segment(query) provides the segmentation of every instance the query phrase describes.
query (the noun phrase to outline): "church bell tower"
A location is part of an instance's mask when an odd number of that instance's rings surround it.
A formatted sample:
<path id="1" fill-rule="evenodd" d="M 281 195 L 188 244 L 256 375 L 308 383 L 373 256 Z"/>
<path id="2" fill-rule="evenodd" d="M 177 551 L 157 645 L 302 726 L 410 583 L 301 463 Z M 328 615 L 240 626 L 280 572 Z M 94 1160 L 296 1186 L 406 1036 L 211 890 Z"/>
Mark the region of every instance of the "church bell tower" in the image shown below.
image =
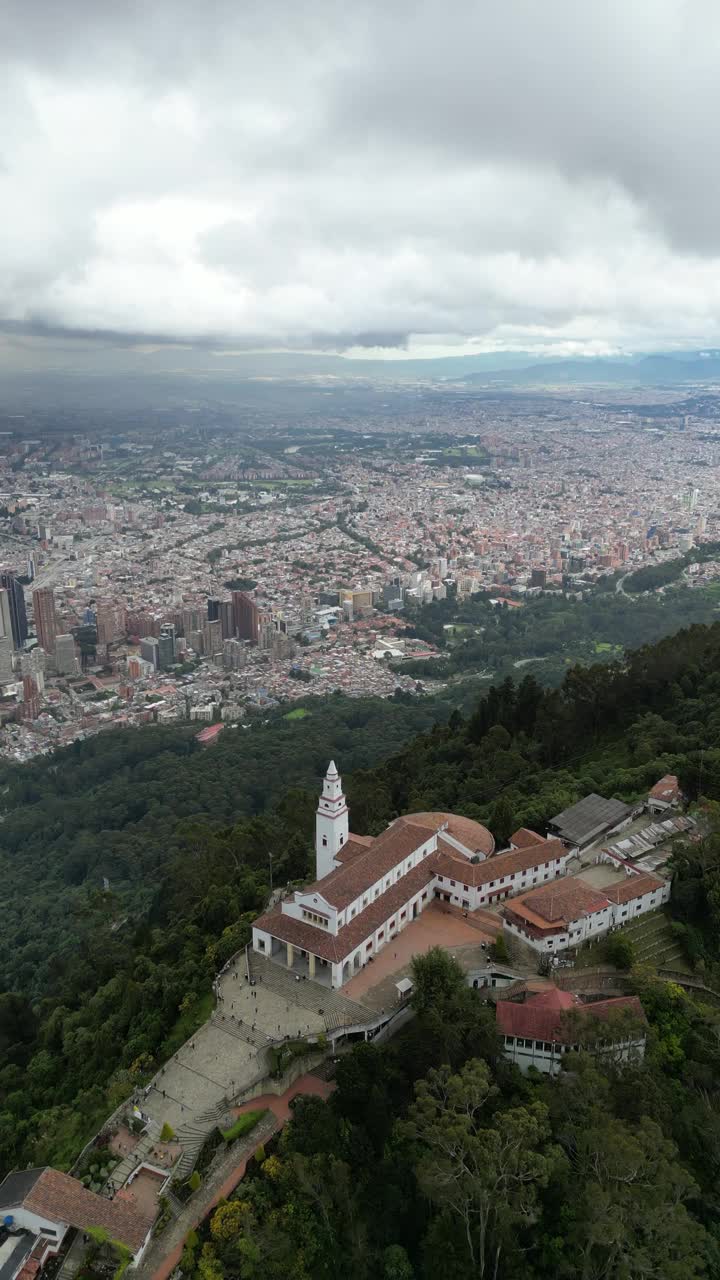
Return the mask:
<path id="1" fill-rule="evenodd" d="M 348 829 L 349 817 L 341 782 L 334 761 L 331 761 L 323 782 L 323 788 L 316 813 L 316 876 L 319 881 L 338 865 L 336 855 L 348 839 Z"/>

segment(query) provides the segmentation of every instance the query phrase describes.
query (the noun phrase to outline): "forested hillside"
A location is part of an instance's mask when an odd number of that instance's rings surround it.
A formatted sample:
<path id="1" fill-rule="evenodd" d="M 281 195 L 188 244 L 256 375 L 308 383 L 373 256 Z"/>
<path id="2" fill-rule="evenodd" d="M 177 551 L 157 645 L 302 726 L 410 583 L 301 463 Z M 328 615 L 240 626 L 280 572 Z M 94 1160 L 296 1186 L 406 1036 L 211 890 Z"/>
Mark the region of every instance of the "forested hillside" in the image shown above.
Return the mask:
<path id="1" fill-rule="evenodd" d="M 654 643 L 693 623 L 711 623 L 718 617 L 720 582 L 696 589 L 680 583 L 663 593 L 630 596 L 617 588 L 613 577 L 579 599 L 551 593 L 527 599 L 522 606 L 495 602 L 488 593 L 479 593 L 459 601 L 451 595 L 408 614 L 412 631 L 419 637 L 439 646 L 442 652 L 437 658 L 402 664 L 402 670 L 422 678 L 465 675 L 474 671 L 484 671 L 495 679 L 517 675 L 524 663 L 533 662 L 532 670 L 542 684 L 560 685 L 570 665 L 615 660 L 623 651 Z M 671 561 L 657 568 L 663 581 L 674 581 L 681 574 L 684 561 Z M 655 567 L 631 576 L 638 579 L 641 573 L 655 574 Z"/>
<path id="2" fill-rule="evenodd" d="M 80 750 L 37 765 L 6 782 L 14 807 L 3 825 L 5 881 L 15 874 L 15 895 L 30 871 L 35 893 L 46 883 L 49 946 L 62 934 L 53 965 L 44 963 L 49 947 L 40 928 L 31 937 L 18 904 L 12 902 L 13 944 L 5 953 L 15 979 L 0 1008 L 0 1165 L 68 1161 L 105 1115 L 207 1012 L 207 994 L 214 971 L 248 937 L 248 919 L 266 902 L 271 856 L 275 885 L 309 874 L 312 826 L 318 778 L 326 766 L 330 737 L 313 717 L 279 724 L 272 751 L 259 731 L 248 730 L 242 748 L 231 739 L 200 756 L 186 739 L 148 739 L 147 757 L 142 737 L 97 739 Z M 500 841 L 520 822 L 538 827 L 558 809 L 591 789 L 628 798 L 642 794 L 666 771 L 678 772 L 688 794 L 720 797 L 720 626 L 692 628 L 619 664 L 574 669 L 559 690 L 544 690 L 531 678 L 493 688 L 466 719 L 459 712 L 409 741 L 403 705 L 380 713 L 374 704 L 352 703 L 357 721 L 337 723 L 332 746 L 347 787 L 353 830 L 375 832 L 399 812 L 429 808 L 450 809 L 488 821 Z M 683 855 L 677 911 L 688 925 L 695 952 L 711 972 L 716 965 L 716 939 L 720 916 L 720 865 L 711 838 Z M 70 885 L 70 909 L 52 909 L 66 863 L 90 839 L 93 872 L 117 885 L 119 858 L 128 858 L 126 876 L 150 867 L 146 910 L 128 909 L 124 894 Z M 68 795 L 75 826 L 66 832 L 62 820 Z M 34 953 L 40 977 L 34 996 L 25 977 L 35 973 Z M 17 808 L 24 785 L 27 809 Z M 377 765 L 382 748 L 393 754 Z M 106 772 L 116 750 L 114 774 Z M 134 742 L 140 755 L 127 758 Z"/>
<path id="3" fill-rule="evenodd" d="M 221 1203 L 198 1236 L 193 1232 L 182 1258 L 183 1273 L 200 1279 L 333 1280 L 340 1260 L 348 1280 L 466 1280 L 470 1276 L 492 1280 L 688 1280 L 719 1275 L 718 1184 L 720 1058 L 714 1026 L 677 988 L 640 978 L 637 983 L 651 1024 L 645 1061 L 620 1071 L 610 1058 L 599 1063 L 584 1055 L 568 1055 L 561 1079 L 523 1078 L 501 1055 L 492 1014 L 448 955 L 433 951 L 416 963 L 416 1019 L 387 1046 L 361 1045 L 337 1067 L 338 1090 L 327 1104 L 316 1098 L 298 1098 L 292 1120 L 272 1146 L 262 1152 L 227 1203 Z"/>
<path id="4" fill-rule="evenodd" d="M 0 881 L 3 887 L 3 920 L 0 935 L 0 990 L 14 987 L 35 996 L 58 990 L 66 964 L 85 928 L 88 890 L 101 890 L 107 877 L 119 911 L 131 924 L 152 905 L 165 871 L 185 845 L 186 824 L 197 818 L 222 828 L 241 818 L 264 813 L 288 790 L 301 785 L 315 789 L 333 753 L 350 769 L 371 765 L 437 720 L 446 720 L 458 698 L 347 699 L 339 696 L 323 701 L 312 700 L 304 720 L 287 719 L 277 712 L 265 722 L 249 721 L 247 727 L 226 729 L 215 746 L 203 752 L 189 726 L 119 731 L 80 742 L 54 756 L 0 771 Z"/>

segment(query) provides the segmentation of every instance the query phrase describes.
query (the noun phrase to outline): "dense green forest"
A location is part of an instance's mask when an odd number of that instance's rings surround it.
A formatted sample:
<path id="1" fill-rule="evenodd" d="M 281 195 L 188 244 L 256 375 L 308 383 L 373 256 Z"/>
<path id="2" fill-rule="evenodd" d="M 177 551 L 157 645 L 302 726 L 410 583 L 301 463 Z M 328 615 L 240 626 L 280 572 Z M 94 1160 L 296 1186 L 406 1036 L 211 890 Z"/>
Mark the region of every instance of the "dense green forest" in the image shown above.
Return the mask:
<path id="1" fill-rule="evenodd" d="M 256 1158 L 231 1198 L 219 1205 L 199 1234 L 191 1233 L 181 1262 L 183 1273 L 199 1279 L 332 1280 L 339 1265 L 351 1280 L 430 1280 L 438 1275 L 454 1280 L 475 1276 L 496 1280 L 684 1280 L 720 1274 L 718 1211 L 720 1054 L 716 1015 L 705 1015 L 675 987 L 640 976 L 637 983 L 650 1024 L 646 1059 L 621 1069 L 610 1057 L 597 1062 L 584 1053 L 569 1055 L 557 1082 L 533 1072 L 525 1078 L 502 1058 L 492 1011 L 464 982 L 463 973 L 448 954 L 437 951 L 415 961 L 415 1019 L 386 1046 L 361 1045 L 337 1067 L 337 1090 L 329 1101 L 298 1097 L 290 1124 Z"/>
<path id="2" fill-rule="evenodd" d="M 560 685 L 569 667 L 579 662 L 587 664 L 614 660 L 622 651 L 653 643 L 690 624 L 715 622 L 720 608 L 720 583 L 697 589 L 679 585 L 661 595 L 631 596 L 615 591 L 615 580 L 611 578 L 579 599 L 551 593 L 529 598 L 520 606 L 491 602 L 491 594 L 483 592 L 458 601 L 454 594 L 407 614 L 412 633 L 440 647 L 442 654 L 434 659 L 402 663 L 401 670 L 421 678 L 462 676 L 479 671 L 496 680 L 520 674 L 524 665 L 532 662 L 533 673 L 543 685 Z M 671 567 L 684 563 L 672 560 Z"/>
<path id="3" fill-rule="evenodd" d="M 19 766 L 5 766 L 0 773 L 3 815 L 0 824 L 0 877 L 3 887 L 3 925 L 0 935 L 0 989 L 17 988 L 35 996 L 57 992 L 85 925 L 88 889 L 102 890 L 104 877 L 109 881 L 119 915 L 128 917 L 128 927 L 152 906 L 167 867 L 185 847 L 187 824 L 200 818 L 225 827 L 241 818 L 265 813 L 289 788 L 316 785 L 332 754 L 342 758 L 347 769 L 363 767 L 398 749 L 410 736 L 449 716 L 459 698 L 348 699 L 340 696 L 309 703 L 309 712 L 300 723 L 277 713 L 265 723 L 249 720 L 247 728 L 227 729 L 210 751 L 201 750 L 190 727 L 152 727 L 114 732 L 81 742 L 52 756 Z"/>
<path id="4" fill-rule="evenodd" d="M 69 1163 L 109 1110 L 175 1048 L 206 1014 L 213 972 L 248 938 L 249 919 L 267 900 L 271 853 L 276 884 L 311 873 L 311 840 L 318 779 L 326 766 L 330 738 L 315 710 L 309 718 L 268 726 L 268 746 L 260 729 L 223 735 L 224 743 L 201 755 L 187 738 L 156 732 L 100 738 L 5 777 L 7 808 L 3 831 L 6 882 L 22 860 L 13 889 L 16 896 L 28 874 L 36 892 L 47 884 L 47 917 L 58 955 L 49 965 L 41 931 L 32 938 L 13 901 L 5 904 L 15 934 L 5 965 L 13 965 L 13 982 L 0 1001 L 0 1172 L 19 1163 Z M 428 704 L 351 704 L 356 723 L 345 723 L 351 708 L 338 699 L 333 751 L 346 781 L 353 830 L 375 833 L 398 813 L 424 808 L 452 809 L 487 821 L 500 840 L 521 821 L 537 827 L 564 805 L 591 790 L 629 798 L 639 796 L 666 771 L 677 772 L 688 795 L 720 798 L 720 625 L 694 627 L 617 663 L 572 669 L 560 689 L 544 689 L 531 677 L 494 686 L 466 717 L 455 709 L 446 722 L 432 722 Z M 673 907 L 687 931 L 689 949 L 711 982 L 718 982 L 717 933 L 720 922 L 720 859 L 713 836 L 680 852 Z M 679 1074 L 680 1050 L 667 1086 L 681 1115 L 689 1087 L 714 1099 L 715 1083 L 693 1039 L 693 1082 Z M 78 847 L 89 851 L 68 910 L 53 912 L 53 900 Z M 141 875 L 149 881 L 146 908 L 129 910 L 116 867 L 127 856 L 126 880 Z M 428 713 L 427 730 L 411 738 L 411 720 L 421 705 Z M 394 1100 L 378 1095 L 379 1113 L 397 1114 Z M 109 893 L 97 883 L 103 873 L 112 880 Z M 34 992 L 26 980 L 35 977 L 34 946 L 39 976 Z M 706 1030 L 707 1053 L 718 1037 Z M 589 1269 L 588 1276 L 623 1273 Z M 417 1054 L 437 1052 L 430 1042 Z"/>

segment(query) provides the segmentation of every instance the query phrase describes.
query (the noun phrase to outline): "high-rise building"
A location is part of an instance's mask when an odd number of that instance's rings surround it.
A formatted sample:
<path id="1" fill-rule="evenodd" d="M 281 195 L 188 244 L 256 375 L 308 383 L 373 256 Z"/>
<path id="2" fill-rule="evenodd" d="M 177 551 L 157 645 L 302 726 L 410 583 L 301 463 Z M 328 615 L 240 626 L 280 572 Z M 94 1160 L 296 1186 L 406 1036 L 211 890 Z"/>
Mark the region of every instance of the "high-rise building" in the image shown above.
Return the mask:
<path id="1" fill-rule="evenodd" d="M 4 638 L 8 638 L 13 641 L 9 596 L 8 590 L 0 587 L 0 637 Z"/>
<path id="2" fill-rule="evenodd" d="M 160 669 L 165 670 L 172 666 L 175 660 L 175 626 L 171 623 L 163 623 L 160 629 L 160 635 L 157 642 L 158 648 L 158 665 Z"/>
<path id="3" fill-rule="evenodd" d="M 203 636 L 203 645 L 205 656 L 211 658 L 223 652 L 223 644 L 221 624 L 218 618 L 214 620 L 206 620 L 203 624 L 202 632 Z"/>
<path id="4" fill-rule="evenodd" d="M 0 587 L 7 591 L 12 636 L 14 645 L 17 650 L 22 648 L 28 635 L 28 630 L 23 587 L 17 578 L 10 571 L 0 572 Z"/>
<path id="5" fill-rule="evenodd" d="M 271 614 L 266 612 L 258 613 L 258 632 L 257 639 L 258 647 L 264 651 L 271 651 L 276 630 Z"/>
<path id="6" fill-rule="evenodd" d="M 216 621 L 219 617 L 220 600 L 217 598 L 208 598 L 207 603 L 207 619 L 210 621 Z"/>
<path id="7" fill-rule="evenodd" d="M 13 679 L 13 645 L 11 635 L 0 637 L 0 684 L 10 683 Z"/>
<path id="8" fill-rule="evenodd" d="M 235 631 L 238 638 L 249 640 L 254 644 L 258 644 L 259 611 L 253 599 L 243 591 L 232 591 L 232 597 Z"/>
<path id="9" fill-rule="evenodd" d="M 78 673 L 78 662 L 74 637 L 71 633 L 57 635 L 55 642 L 55 665 L 59 675 L 73 675 Z"/>
<path id="10" fill-rule="evenodd" d="M 151 637 L 146 637 L 140 640 L 140 657 L 145 661 L 151 663 L 156 671 L 159 667 L 159 638 Z"/>
<path id="11" fill-rule="evenodd" d="M 238 671 L 246 665 L 247 657 L 247 653 L 246 646 L 240 641 L 236 639 L 230 638 L 223 641 L 223 665 L 225 669 Z"/>
<path id="12" fill-rule="evenodd" d="M 30 674 L 23 675 L 23 700 L 21 712 L 22 718 L 29 721 L 33 721 L 38 718 L 40 707 L 40 696 L 38 686 L 34 677 Z"/>
<path id="13" fill-rule="evenodd" d="M 228 599 L 219 601 L 219 611 L 218 615 L 221 625 L 223 639 L 233 638 L 235 635 L 235 628 L 233 606 L 232 600 Z"/>
<path id="14" fill-rule="evenodd" d="M 57 630 L 57 625 L 54 593 L 52 588 L 39 588 L 33 591 L 33 607 L 36 633 L 39 646 L 47 653 L 54 653 Z"/>
<path id="15" fill-rule="evenodd" d="M 111 645 L 125 638 L 126 630 L 126 612 L 124 606 L 111 601 L 98 601 L 96 613 L 97 619 L 98 645 Z"/>
<path id="16" fill-rule="evenodd" d="M 204 654 L 203 632 L 199 629 L 193 629 L 186 633 L 186 637 L 189 645 L 196 655 L 200 655 Z"/>
<path id="17" fill-rule="evenodd" d="M 184 635 L 189 638 L 189 632 L 200 630 L 204 619 L 201 610 L 195 607 L 187 607 L 182 609 L 182 623 Z"/>

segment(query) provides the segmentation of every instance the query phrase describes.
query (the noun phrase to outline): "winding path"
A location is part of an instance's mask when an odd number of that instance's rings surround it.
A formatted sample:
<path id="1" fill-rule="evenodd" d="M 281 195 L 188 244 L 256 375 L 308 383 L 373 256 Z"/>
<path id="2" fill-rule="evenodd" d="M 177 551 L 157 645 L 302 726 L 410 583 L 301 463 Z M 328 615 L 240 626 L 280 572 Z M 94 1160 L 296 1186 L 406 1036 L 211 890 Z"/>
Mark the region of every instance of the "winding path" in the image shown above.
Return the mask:
<path id="1" fill-rule="evenodd" d="M 236 1116 L 250 1110 L 267 1109 L 268 1113 L 242 1146 L 238 1144 L 215 1171 L 211 1181 L 197 1192 L 185 1210 L 151 1245 L 135 1275 L 143 1280 L 167 1280 L 179 1262 L 187 1233 L 200 1225 L 219 1201 L 229 1196 L 245 1173 L 248 1162 L 260 1145 L 270 1139 L 285 1123 L 291 1115 L 290 1102 L 299 1094 L 311 1094 L 326 1098 L 333 1092 L 334 1084 L 310 1075 L 301 1076 L 283 1095 L 268 1094 L 260 1096 L 232 1109 Z"/>

